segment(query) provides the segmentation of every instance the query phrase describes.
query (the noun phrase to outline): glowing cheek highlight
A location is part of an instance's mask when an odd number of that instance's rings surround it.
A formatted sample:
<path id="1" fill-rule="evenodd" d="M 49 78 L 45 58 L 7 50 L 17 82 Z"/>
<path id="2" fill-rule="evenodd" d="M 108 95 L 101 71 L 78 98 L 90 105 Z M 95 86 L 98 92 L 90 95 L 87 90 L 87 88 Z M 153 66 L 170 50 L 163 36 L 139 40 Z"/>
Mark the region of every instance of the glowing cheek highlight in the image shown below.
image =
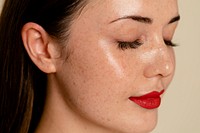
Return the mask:
<path id="1" fill-rule="evenodd" d="M 110 64 L 118 77 L 122 78 L 124 76 L 124 72 L 123 68 L 118 61 L 116 57 L 115 58 L 110 48 L 110 45 L 109 47 L 107 43 L 106 45 L 106 42 L 102 40 L 101 42 L 100 40 L 100 44 L 101 48 L 106 56 L 107 59 L 109 64 Z"/>

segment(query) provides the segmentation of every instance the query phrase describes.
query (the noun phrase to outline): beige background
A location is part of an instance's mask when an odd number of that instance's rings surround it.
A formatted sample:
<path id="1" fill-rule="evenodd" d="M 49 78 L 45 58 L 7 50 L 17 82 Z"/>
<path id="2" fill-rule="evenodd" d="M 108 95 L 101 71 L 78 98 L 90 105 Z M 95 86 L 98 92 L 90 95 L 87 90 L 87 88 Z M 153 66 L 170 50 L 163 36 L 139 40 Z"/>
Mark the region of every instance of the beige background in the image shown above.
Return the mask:
<path id="1" fill-rule="evenodd" d="M 170 86 L 165 96 L 160 109 L 159 118 L 159 122 L 157 128 L 151 133 L 200 133 L 200 0 L 179 0 L 179 4 L 181 19 L 179 26 L 174 37 L 174 41 L 180 45 L 179 47 L 175 48 L 177 60 L 177 65 L 176 74 L 174 80 Z M 2 0 L 0 0 L 0 8 L 2 5 Z"/>

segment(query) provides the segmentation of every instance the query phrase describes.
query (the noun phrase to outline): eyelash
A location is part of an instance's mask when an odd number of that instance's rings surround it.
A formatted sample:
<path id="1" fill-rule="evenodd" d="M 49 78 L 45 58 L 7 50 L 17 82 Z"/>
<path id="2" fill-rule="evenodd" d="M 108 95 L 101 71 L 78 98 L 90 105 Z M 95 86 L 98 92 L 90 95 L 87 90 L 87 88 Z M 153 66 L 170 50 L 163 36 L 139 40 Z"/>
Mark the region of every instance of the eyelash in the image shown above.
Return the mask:
<path id="1" fill-rule="evenodd" d="M 137 40 L 136 40 L 132 42 L 127 42 L 119 41 L 118 44 L 119 44 L 118 47 L 123 50 L 130 48 L 136 49 L 143 44 L 138 38 Z"/>
<path id="2" fill-rule="evenodd" d="M 178 45 L 169 40 L 164 40 L 165 44 L 168 46 L 174 47 L 178 46 Z"/>
<path id="3" fill-rule="evenodd" d="M 138 39 L 132 42 L 127 42 L 119 41 L 118 43 L 118 47 L 123 50 L 130 48 L 135 49 L 136 49 L 142 45 L 143 44 L 140 39 Z M 176 44 L 169 40 L 164 40 L 165 44 L 168 46 L 174 47 L 177 46 Z"/>

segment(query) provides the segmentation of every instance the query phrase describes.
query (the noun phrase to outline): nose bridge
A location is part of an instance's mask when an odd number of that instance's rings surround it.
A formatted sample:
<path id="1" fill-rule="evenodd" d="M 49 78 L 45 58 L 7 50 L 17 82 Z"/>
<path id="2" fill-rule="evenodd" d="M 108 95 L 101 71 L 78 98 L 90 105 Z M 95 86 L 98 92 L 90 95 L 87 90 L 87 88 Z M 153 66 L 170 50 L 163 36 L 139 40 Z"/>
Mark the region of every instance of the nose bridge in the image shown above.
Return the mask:
<path id="1" fill-rule="evenodd" d="M 161 39 L 157 36 L 156 35 L 154 39 L 152 39 L 151 43 L 153 43 L 151 47 L 151 56 L 148 58 L 151 58 L 149 63 L 148 63 L 144 72 L 146 77 L 152 77 L 158 75 L 165 77 L 173 73 L 175 65 L 173 54 L 165 44 L 163 39 Z"/>

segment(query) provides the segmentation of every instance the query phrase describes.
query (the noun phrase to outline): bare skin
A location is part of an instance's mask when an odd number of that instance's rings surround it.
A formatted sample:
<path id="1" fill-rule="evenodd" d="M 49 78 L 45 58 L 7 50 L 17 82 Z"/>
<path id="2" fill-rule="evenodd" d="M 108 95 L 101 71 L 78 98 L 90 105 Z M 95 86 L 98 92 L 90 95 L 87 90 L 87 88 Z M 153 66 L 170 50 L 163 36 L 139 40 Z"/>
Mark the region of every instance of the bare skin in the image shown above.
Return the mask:
<path id="1" fill-rule="evenodd" d="M 59 44 L 52 40 L 44 30 L 36 24 L 32 23 L 25 24 L 22 34 L 23 40 L 26 48 L 32 60 L 40 69 L 48 74 L 48 89 L 44 113 L 36 132 L 41 133 L 47 132 L 50 133 L 146 133 L 153 130 L 157 122 L 157 109 L 144 109 L 128 99 L 132 96 L 139 96 L 154 91 L 166 90 L 173 77 L 175 68 L 175 58 L 173 48 L 165 43 L 171 41 L 177 25 L 178 8 L 176 0 L 156 0 L 152 1 L 144 0 L 90 0 L 70 28 L 70 35 L 60 56 L 61 51 L 57 47 Z M 142 44 L 136 49 L 128 47 L 126 48 L 120 48 L 118 42 L 133 42 L 138 39 Z"/>

